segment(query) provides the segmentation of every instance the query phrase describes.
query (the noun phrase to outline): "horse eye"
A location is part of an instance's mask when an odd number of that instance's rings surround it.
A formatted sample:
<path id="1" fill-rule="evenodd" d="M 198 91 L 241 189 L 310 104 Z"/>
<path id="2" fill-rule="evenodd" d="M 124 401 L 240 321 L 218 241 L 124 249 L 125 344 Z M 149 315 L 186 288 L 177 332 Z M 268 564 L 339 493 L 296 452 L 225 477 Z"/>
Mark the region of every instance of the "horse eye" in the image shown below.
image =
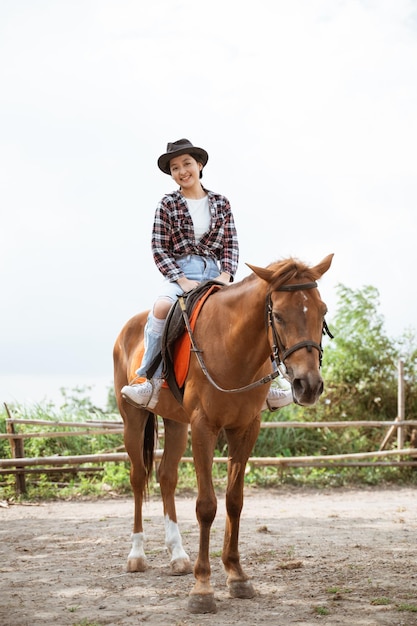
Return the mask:
<path id="1" fill-rule="evenodd" d="M 283 321 L 279 313 L 275 312 L 273 312 L 274 319 L 277 323 L 281 324 Z"/>

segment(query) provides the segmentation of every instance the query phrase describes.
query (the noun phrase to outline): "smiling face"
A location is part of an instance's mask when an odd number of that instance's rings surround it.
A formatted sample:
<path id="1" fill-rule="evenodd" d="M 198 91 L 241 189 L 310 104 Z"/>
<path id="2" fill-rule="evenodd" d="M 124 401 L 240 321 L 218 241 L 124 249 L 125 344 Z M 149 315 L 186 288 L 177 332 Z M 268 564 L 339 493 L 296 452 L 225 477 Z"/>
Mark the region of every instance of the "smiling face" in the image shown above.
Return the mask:
<path id="1" fill-rule="evenodd" d="M 185 154 L 175 157 L 170 160 L 170 169 L 171 175 L 174 180 L 186 194 L 197 190 L 201 190 L 200 177 L 200 173 L 203 167 L 195 158 L 188 154 Z"/>

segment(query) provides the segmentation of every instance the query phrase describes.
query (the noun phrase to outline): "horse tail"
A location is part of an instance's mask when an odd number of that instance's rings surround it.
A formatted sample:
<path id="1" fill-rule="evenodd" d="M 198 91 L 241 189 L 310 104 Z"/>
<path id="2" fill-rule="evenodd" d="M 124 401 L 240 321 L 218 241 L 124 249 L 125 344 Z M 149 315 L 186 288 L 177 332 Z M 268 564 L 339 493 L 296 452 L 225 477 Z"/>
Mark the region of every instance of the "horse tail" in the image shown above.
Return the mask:
<path id="1" fill-rule="evenodd" d="M 157 435 L 157 418 L 152 412 L 148 411 L 144 434 L 143 451 L 143 460 L 145 468 L 146 477 L 145 486 L 145 495 L 147 495 L 149 491 L 149 482 L 152 472 L 154 460 L 154 452 Z"/>

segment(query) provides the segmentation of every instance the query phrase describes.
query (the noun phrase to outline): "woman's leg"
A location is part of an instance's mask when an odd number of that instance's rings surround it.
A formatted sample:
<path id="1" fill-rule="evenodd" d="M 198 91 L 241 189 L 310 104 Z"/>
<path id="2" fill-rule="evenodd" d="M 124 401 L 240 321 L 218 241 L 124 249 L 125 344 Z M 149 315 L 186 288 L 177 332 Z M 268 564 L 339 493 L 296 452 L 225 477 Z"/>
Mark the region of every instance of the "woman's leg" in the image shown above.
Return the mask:
<path id="1" fill-rule="evenodd" d="M 161 341 L 167 315 L 173 303 L 172 299 L 164 298 L 159 298 L 155 303 L 153 312 L 149 313 L 147 322 L 144 331 L 144 340 L 145 350 L 141 365 L 136 374 L 140 377 L 147 377 L 147 373 L 153 361 L 161 351 Z M 162 371 L 162 362 L 155 371 L 151 377 L 160 378 Z"/>
<path id="2" fill-rule="evenodd" d="M 144 331 L 144 342 L 145 350 L 140 368 L 136 371 L 137 377 L 147 378 L 147 381 L 137 384 L 130 384 L 123 387 L 121 391 L 123 396 L 127 401 L 135 406 L 146 407 L 153 409 L 158 401 L 159 393 L 163 381 L 162 376 L 163 363 L 161 361 L 153 373 L 151 378 L 148 378 L 148 372 L 154 360 L 161 351 L 161 342 L 166 318 L 174 300 L 168 297 L 160 297 L 156 301 L 152 312 L 148 314 L 148 319 Z"/>

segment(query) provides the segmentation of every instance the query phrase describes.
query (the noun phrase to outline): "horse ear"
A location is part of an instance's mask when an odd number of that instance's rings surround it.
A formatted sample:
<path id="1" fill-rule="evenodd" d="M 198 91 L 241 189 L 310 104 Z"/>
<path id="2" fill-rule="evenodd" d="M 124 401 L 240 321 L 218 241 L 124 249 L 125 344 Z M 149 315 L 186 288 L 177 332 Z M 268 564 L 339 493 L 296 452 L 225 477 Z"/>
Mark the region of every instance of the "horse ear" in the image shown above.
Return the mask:
<path id="1" fill-rule="evenodd" d="M 313 268 L 312 269 L 313 273 L 317 275 L 317 278 L 320 278 L 330 267 L 334 254 L 332 253 L 326 257 L 317 265 Z"/>
<path id="2" fill-rule="evenodd" d="M 274 275 L 273 271 L 266 268 L 264 268 L 252 265 L 248 263 L 245 264 L 257 275 L 257 276 L 266 281 L 269 282 L 271 281 Z"/>

